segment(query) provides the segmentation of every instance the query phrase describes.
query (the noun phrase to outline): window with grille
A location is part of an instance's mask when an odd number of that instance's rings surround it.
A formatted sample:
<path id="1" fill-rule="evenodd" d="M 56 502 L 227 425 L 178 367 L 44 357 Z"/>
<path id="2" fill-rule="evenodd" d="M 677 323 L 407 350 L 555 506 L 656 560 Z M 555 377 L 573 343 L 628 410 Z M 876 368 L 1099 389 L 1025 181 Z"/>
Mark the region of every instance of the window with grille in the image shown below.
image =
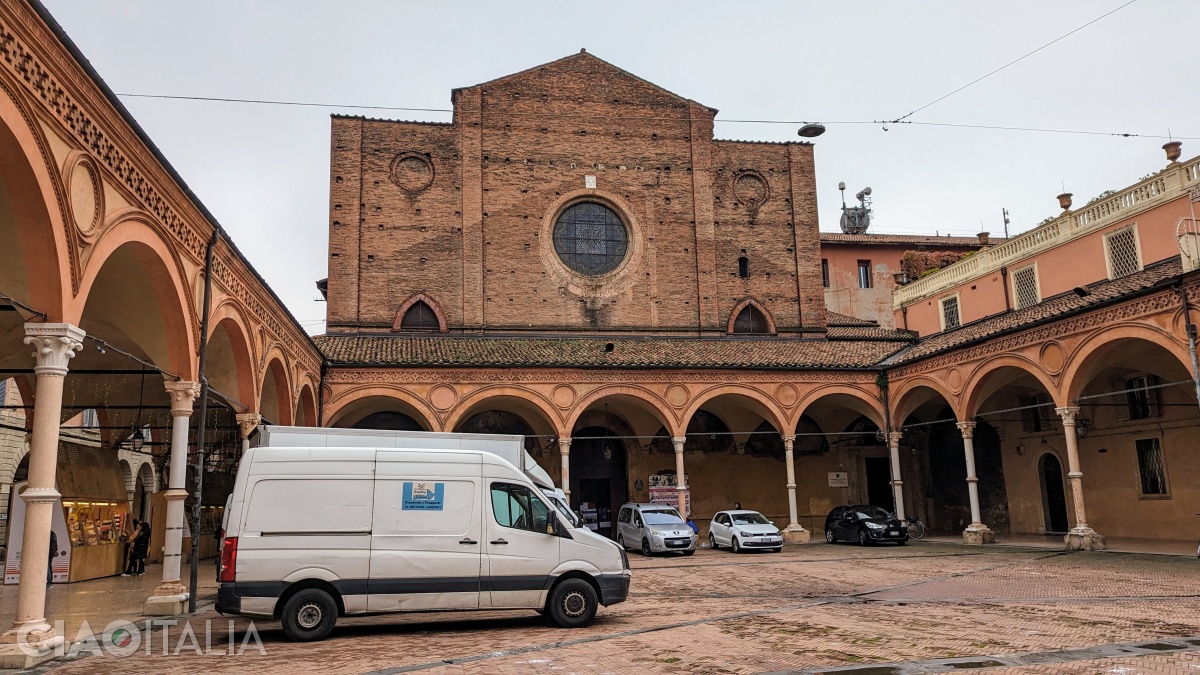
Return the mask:
<path id="1" fill-rule="evenodd" d="M 871 262 L 868 260 L 858 260 L 858 279 L 860 288 L 867 289 L 872 288 L 871 279 Z"/>
<path id="2" fill-rule="evenodd" d="M 1142 495 L 1167 495 L 1168 491 L 1162 449 L 1158 438 L 1150 438 L 1135 440 L 1138 462 Z"/>
<path id="3" fill-rule="evenodd" d="M 740 312 L 735 320 L 733 332 L 736 334 L 770 334 L 770 326 L 763 312 L 753 305 L 748 305 Z"/>
<path id="4" fill-rule="evenodd" d="M 821 265 L 823 288 L 830 288 L 829 268 L 827 259 L 822 259 Z"/>
<path id="5" fill-rule="evenodd" d="M 958 300 L 958 295 L 945 298 L 940 301 L 942 310 L 943 330 L 947 330 L 961 326 L 961 321 Z"/>
<path id="6" fill-rule="evenodd" d="M 423 301 L 418 301 L 411 306 L 405 313 L 401 321 L 401 329 L 406 330 L 440 330 L 440 325 L 438 319 L 435 313 L 429 305 Z"/>
<path id="7" fill-rule="evenodd" d="M 1013 280 L 1017 309 L 1023 309 L 1037 304 L 1040 300 L 1037 282 L 1036 265 L 1031 265 L 1014 272 Z"/>
<path id="8" fill-rule="evenodd" d="M 1141 269 L 1138 252 L 1136 234 L 1133 227 L 1127 227 L 1105 236 L 1105 246 L 1109 269 L 1109 278 L 1114 279 L 1133 274 Z"/>
<path id="9" fill-rule="evenodd" d="M 553 246 L 561 261 L 573 271 L 586 276 L 599 276 L 610 272 L 617 268 L 625 258 L 629 243 L 626 226 L 616 212 L 601 204 L 593 202 L 581 202 L 568 207 L 557 219 L 553 232 Z"/>

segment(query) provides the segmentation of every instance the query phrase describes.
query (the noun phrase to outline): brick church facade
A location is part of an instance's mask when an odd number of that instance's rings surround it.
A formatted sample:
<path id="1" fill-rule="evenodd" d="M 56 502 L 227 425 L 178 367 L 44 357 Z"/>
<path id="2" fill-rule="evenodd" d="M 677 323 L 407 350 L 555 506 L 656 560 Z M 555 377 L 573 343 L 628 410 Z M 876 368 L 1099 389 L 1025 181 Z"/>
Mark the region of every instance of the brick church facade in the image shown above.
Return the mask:
<path id="1" fill-rule="evenodd" d="M 941 532 L 963 532 L 967 542 L 990 541 L 989 521 L 1002 533 L 1072 533 L 1076 547 L 1104 545 L 1085 520 L 1073 400 L 1088 383 L 1120 380 L 1087 360 L 1109 348 L 1084 336 L 1046 338 L 1045 324 L 1094 312 L 1091 305 L 1054 297 L 926 339 L 826 309 L 812 144 L 729 141 L 713 138 L 714 109 L 681 97 L 584 52 L 454 93 L 451 123 L 404 122 L 337 116 L 332 119 L 329 277 L 318 283 L 328 300 L 328 333 L 315 339 L 325 357 L 318 422 L 327 426 L 522 434 L 531 453 L 605 532 L 619 503 L 665 497 L 652 486 L 673 485 L 703 528 L 713 513 L 738 502 L 788 524 L 789 540 L 805 540 L 838 503 L 871 503 L 919 515 Z M 1180 284 L 1197 285 L 1176 259 L 1126 279 L 1097 281 L 1095 297 L 1118 303 L 1144 290 L 1138 278 L 1180 269 Z M 1026 401 L 1063 410 L 1031 424 L 988 416 Z M 1182 327 L 1159 350 L 1174 378 Z M 1118 220 L 1134 213 L 1115 205 L 1103 218 Z M 1200 495 L 1182 486 L 1175 497 L 1192 504 Z M 1059 355 L 1052 365 L 1019 354 Z M 1066 515 L 1067 475 L 1076 510 Z M 1180 174 L 1184 183 L 1200 180 L 1193 166 Z M 1042 455 L 1065 442 L 1051 467 Z M 1145 530 L 1113 522 L 1117 534 Z M 1125 200 L 1135 211 L 1159 204 Z"/>

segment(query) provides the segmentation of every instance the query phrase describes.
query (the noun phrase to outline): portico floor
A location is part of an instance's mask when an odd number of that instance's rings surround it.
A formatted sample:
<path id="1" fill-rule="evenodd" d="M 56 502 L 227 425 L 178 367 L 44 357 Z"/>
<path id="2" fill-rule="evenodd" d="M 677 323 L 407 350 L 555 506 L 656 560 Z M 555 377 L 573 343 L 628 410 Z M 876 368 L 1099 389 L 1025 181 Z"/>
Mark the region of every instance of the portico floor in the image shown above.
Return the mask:
<path id="1" fill-rule="evenodd" d="M 1189 541 L 1128 538 L 1106 538 L 1108 552 L 1137 553 L 1196 556 L 1198 543 L 1200 545 L 1200 520 L 1198 520 L 1196 538 Z M 994 546 L 1011 546 L 1056 549 L 1064 548 L 1063 535 L 1001 534 L 997 532 Z M 928 542 L 962 544 L 962 536 L 945 535 L 927 535 L 922 541 Z"/>

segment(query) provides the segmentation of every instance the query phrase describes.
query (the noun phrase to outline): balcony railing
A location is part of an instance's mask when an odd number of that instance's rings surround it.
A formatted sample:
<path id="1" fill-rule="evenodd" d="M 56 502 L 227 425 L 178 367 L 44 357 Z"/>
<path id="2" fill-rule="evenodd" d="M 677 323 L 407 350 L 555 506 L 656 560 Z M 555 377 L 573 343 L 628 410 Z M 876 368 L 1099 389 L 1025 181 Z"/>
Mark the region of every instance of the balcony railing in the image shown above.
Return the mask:
<path id="1" fill-rule="evenodd" d="M 1065 212 L 1050 222 L 1012 238 L 998 246 L 985 250 L 896 289 L 893 294 L 893 307 L 897 309 L 943 292 L 970 280 L 984 276 L 1040 252 L 1120 221 L 1187 194 L 1190 189 L 1200 187 L 1200 156 L 1184 162 L 1172 164 L 1162 171 L 1130 187 L 1071 212 Z"/>

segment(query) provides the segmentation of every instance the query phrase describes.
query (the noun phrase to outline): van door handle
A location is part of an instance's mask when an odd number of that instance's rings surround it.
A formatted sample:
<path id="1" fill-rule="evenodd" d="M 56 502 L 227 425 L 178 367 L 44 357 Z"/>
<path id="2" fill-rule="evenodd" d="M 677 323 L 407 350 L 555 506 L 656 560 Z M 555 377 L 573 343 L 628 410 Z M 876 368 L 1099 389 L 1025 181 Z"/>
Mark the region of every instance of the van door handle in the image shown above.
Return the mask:
<path id="1" fill-rule="evenodd" d="M 465 545 L 475 545 L 479 543 L 475 540 L 468 538 L 461 539 L 458 543 Z"/>
<path id="2" fill-rule="evenodd" d="M 505 539 L 501 538 L 499 539 L 490 541 L 491 544 L 500 545 L 504 545 L 508 543 Z"/>

